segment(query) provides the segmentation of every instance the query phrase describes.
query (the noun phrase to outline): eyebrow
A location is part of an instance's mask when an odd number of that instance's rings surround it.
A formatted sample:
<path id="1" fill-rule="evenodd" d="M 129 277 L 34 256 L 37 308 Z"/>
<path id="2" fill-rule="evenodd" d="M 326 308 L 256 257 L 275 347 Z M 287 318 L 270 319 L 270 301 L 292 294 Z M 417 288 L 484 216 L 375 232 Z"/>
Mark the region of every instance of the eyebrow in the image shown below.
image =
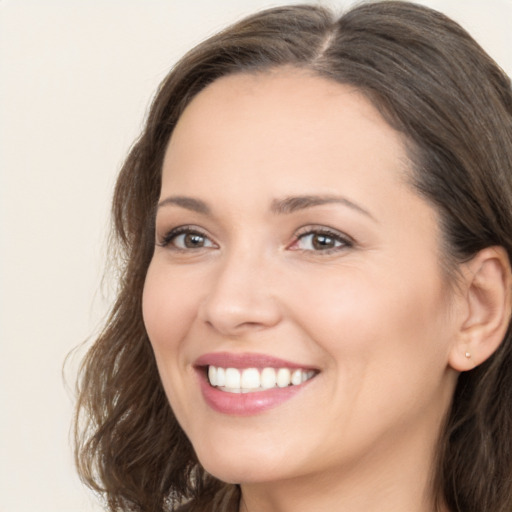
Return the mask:
<path id="1" fill-rule="evenodd" d="M 371 213 L 363 207 L 344 197 L 333 195 L 301 195 L 299 196 L 291 196 L 280 199 L 274 199 L 271 204 L 271 212 L 280 215 L 290 214 L 302 210 L 317 206 L 332 204 L 340 204 L 350 208 L 374 220 L 376 220 Z M 194 212 L 205 215 L 209 215 L 211 210 L 207 203 L 199 199 L 186 196 L 170 196 L 160 201 L 157 206 L 159 208 L 170 205 L 175 205 Z"/>
<path id="2" fill-rule="evenodd" d="M 281 199 L 276 199 L 272 201 L 271 208 L 271 212 L 278 214 L 288 214 L 308 208 L 330 204 L 340 204 L 350 208 L 374 220 L 376 220 L 370 212 L 361 206 L 346 198 L 341 196 L 331 195 L 304 195 L 300 196 L 292 196 Z"/>
<path id="3" fill-rule="evenodd" d="M 209 207 L 204 201 L 197 199 L 185 196 L 171 196 L 164 199 L 158 203 L 157 207 L 159 208 L 170 205 L 174 205 L 202 214 L 207 215 L 211 213 L 211 211 Z"/>

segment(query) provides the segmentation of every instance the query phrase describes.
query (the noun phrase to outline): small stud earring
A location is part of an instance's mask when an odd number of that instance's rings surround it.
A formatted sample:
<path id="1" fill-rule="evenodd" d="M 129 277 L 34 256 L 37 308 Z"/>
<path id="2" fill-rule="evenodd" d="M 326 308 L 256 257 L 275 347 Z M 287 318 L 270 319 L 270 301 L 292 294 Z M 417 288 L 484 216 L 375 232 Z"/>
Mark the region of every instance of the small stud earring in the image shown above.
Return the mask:
<path id="1" fill-rule="evenodd" d="M 471 354 L 470 352 L 466 352 L 465 355 L 466 358 L 471 358 Z"/>

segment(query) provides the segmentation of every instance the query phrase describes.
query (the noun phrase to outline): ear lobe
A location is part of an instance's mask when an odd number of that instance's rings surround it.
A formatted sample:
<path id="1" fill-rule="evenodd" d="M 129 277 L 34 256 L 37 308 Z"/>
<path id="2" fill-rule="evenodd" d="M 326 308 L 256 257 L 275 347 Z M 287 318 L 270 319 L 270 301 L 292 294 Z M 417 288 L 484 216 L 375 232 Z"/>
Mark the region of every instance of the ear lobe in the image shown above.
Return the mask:
<path id="1" fill-rule="evenodd" d="M 466 315 L 462 322 L 458 332 L 457 341 L 451 349 L 449 360 L 450 366 L 458 371 L 467 371 L 482 363 L 492 355 L 501 343 L 505 335 L 509 324 L 511 312 L 511 272 L 509 259 L 505 250 L 501 247 L 489 247 L 481 251 L 468 262 L 464 264 L 462 289 L 465 291 Z"/>

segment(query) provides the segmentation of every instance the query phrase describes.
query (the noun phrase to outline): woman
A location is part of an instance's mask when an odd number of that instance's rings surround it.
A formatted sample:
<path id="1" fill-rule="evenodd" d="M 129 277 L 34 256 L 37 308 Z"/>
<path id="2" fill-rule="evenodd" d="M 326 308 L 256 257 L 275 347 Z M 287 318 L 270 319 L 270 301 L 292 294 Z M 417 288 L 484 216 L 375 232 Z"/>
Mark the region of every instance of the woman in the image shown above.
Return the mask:
<path id="1" fill-rule="evenodd" d="M 308 6 L 277 8 L 250 17 L 196 47 L 174 69 L 159 88 L 142 135 L 130 153 L 118 179 L 114 201 L 115 232 L 124 256 L 118 299 L 104 330 L 84 361 L 79 404 L 77 462 L 83 478 L 106 496 L 110 510 L 277 511 L 508 511 L 512 506 L 510 286 L 512 239 L 512 94 L 509 79 L 461 27 L 437 12 L 409 3 L 392 1 L 359 6 L 337 20 L 325 9 Z"/>

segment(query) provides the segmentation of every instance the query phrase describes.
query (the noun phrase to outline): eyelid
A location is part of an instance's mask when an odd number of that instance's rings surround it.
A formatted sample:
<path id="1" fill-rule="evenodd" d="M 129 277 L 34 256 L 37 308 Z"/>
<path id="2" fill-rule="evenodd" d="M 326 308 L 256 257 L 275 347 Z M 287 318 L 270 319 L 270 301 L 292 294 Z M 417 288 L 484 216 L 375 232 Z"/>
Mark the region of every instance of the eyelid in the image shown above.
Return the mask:
<path id="1" fill-rule="evenodd" d="M 309 235 L 323 235 L 328 236 L 340 242 L 341 246 L 320 250 L 296 249 L 293 250 L 301 250 L 305 252 L 315 252 L 321 254 L 328 254 L 341 251 L 356 245 L 356 243 L 354 239 L 345 233 L 330 227 L 319 225 L 308 225 L 299 229 L 296 234 L 292 243 L 287 247 L 290 247 L 298 243 L 299 240 Z"/>

